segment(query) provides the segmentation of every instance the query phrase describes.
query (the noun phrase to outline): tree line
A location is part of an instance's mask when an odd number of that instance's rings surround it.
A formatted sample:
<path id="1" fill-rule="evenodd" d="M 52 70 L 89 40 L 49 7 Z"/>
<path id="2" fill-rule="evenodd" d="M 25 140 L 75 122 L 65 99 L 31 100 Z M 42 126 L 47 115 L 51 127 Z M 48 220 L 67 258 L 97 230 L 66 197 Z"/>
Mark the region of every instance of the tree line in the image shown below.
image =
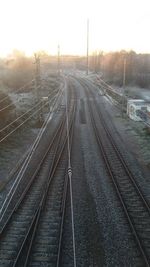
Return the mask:
<path id="1" fill-rule="evenodd" d="M 4 59 L 0 59 L 0 79 L 1 85 L 2 83 L 4 87 L 12 89 L 17 89 L 19 88 L 33 79 L 34 70 L 33 59 L 33 58 L 28 57 L 27 58 L 25 54 L 16 50 L 14 50 L 13 53 L 6 58 Z"/>
<path id="2" fill-rule="evenodd" d="M 102 76 L 103 79 L 111 84 L 114 84 L 118 86 L 123 86 L 123 79 L 124 67 L 125 69 L 125 81 L 126 85 L 136 85 L 142 88 L 150 88 L 150 54 L 137 54 L 136 52 L 132 51 L 127 52 L 127 51 L 112 52 L 106 53 L 102 51 L 94 51 L 89 57 L 89 69 L 91 72 L 98 73 Z M 34 56 L 28 57 L 23 53 L 15 49 L 11 55 L 4 59 L 0 59 L 0 88 L 3 85 L 8 88 L 13 90 L 19 88 L 30 81 L 35 77 L 35 71 Z M 61 68 L 73 68 L 73 70 L 76 65 L 76 68 L 85 71 L 86 69 L 86 57 L 75 56 L 71 57 L 67 56 L 67 57 L 62 56 L 60 60 L 61 62 Z M 42 65 L 45 66 L 47 70 L 52 69 L 57 72 L 58 64 L 58 60 L 57 56 L 50 56 L 46 54 L 43 50 L 40 54 Z"/>
<path id="3" fill-rule="evenodd" d="M 112 83 L 116 85 L 121 86 L 123 85 L 123 74 L 125 70 L 125 81 L 126 85 L 137 85 L 142 88 L 146 88 L 150 87 L 150 54 L 137 54 L 136 52 L 132 51 L 127 52 L 127 51 L 114 52 L 106 53 L 99 51 L 101 52 L 95 52 L 90 56 L 89 61 L 89 69 L 94 72 L 101 73 L 102 77 L 110 83 Z"/>

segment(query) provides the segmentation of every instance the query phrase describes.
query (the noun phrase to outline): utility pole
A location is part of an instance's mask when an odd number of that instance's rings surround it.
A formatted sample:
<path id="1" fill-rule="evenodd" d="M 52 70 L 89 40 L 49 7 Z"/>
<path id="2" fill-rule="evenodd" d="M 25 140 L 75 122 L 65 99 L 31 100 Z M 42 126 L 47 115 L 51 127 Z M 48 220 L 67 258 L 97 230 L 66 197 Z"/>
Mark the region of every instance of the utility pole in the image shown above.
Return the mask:
<path id="1" fill-rule="evenodd" d="M 40 56 L 35 53 L 34 55 L 35 59 L 35 63 L 34 61 L 35 67 L 35 82 L 36 98 L 37 102 L 41 101 L 40 100 L 39 90 L 41 89 L 41 78 L 40 63 Z M 42 105 L 41 103 L 41 108 L 38 114 L 39 120 L 40 122 L 42 119 Z"/>
<path id="2" fill-rule="evenodd" d="M 101 70 L 101 52 L 99 50 L 98 55 L 98 72 L 102 71 Z"/>
<path id="3" fill-rule="evenodd" d="M 126 79 L 126 58 L 124 58 L 123 69 L 123 91 L 125 89 Z"/>
<path id="4" fill-rule="evenodd" d="M 58 76 L 60 76 L 60 45 L 58 45 L 58 50 L 57 63 L 57 68 Z"/>
<path id="5" fill-rule="evenodd" d="M 40 58 L 38 54 L 37 56 L 36 52 L 34 55 L 35 59 L 35 63 L 34 61 L 35 67 L 35 82 L 36 96 L 37 101 L 39 101 L 39 90 L 41 86 L 40 70 Z"/>
<path id="6" fill-rule="evenodd" d="M 94 56 L 94 70 L 95 74 L 97 71 L 98 60 L 98 56 L 97 51 L 95 51 Z"/>
<path id="7" fill-rule="evenodd" d="M 125 92 L 126 78 L 126 56 L 124 56 L 123 65 L 123 86 L 122 101 L 122 117 L 123 115 L 124 101 L 125 96 Z"/>
<path id="8" fill-rule="evenodd" d="M 87 69 L 86 73 L 88 76 L 89 72 L 89 18 L 87 21 Z"/>

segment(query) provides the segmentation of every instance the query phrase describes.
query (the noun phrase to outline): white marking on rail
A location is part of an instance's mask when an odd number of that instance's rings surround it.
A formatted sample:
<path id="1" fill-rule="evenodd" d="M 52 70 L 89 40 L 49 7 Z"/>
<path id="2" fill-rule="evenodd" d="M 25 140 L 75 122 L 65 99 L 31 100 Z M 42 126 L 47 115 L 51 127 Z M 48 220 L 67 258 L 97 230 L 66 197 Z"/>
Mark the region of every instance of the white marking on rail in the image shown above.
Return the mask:
<path id="1" fill-rule="evenodd" d="M 75 238 L 75 234 L 74 217 L 73 201 L 72 188 L 72 176 L 71 159 L 71 151 L 70 146 L 69 129 L 68 112 L 68 104 L 67 89 L 66 78 L 65 81 L 65 88 L 66 104 L 66 123 L 67 137 L 68 153 L 68 173 L 70 189 L 70 193 L 71 209 L 71 215 L 72 231 L 73 247 L 74 263 L 74 267 L 76 267 L 76 253 Z"/>

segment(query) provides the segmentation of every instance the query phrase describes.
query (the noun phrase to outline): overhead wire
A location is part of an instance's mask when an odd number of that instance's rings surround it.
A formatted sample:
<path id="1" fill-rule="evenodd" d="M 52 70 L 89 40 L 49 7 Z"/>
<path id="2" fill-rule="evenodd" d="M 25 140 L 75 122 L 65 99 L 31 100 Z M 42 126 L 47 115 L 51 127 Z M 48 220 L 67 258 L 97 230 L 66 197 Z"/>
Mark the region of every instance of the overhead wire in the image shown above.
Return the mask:
<path id="1" fill-rule="evenodd" d="M 30 112 L 38 106 L 44 101 L 42 100 L 39 102 L 30 109 L 24 113 L 20 116 L 15 119 L 15 120 L 8 124 L 6 126 L 1 129 L 0 128 L 0 133 L 7 129 L 8 128 L 20 119 Z M 50 97 L 52 95 L 52 91 L 51 93 L 46 97 Z"/>
<path id="2" fill-rule="evenodd" d="M 18 129 L 24 124 L 32 117 L 41 109 L 41 107 L 32 114 L 24 121 L 20 124 L 14 129 L 10 132 L 4 137 L 1 139 L 0 140 L 0 144 L 2 142 L 7 138 Z M 48 102 L 44 104 L 43 107 L 49 102 L 47 101 Z"/>
<path id="3" fill-rule="evenodd" d="M 30 161 L 32 156 L 38 145 L 42 137 L 46 127 L 48 125 L 50 117 L 50 115 L 54 110 L 54 109 L 60 98 L 62 94 L 62 88 L 60 88 L 56 98 L 54 101 L 52 106 L 53 110 L 48 115 L 42 126 L 42 127 L 35 140 L 31 147 L 30 146 L 29 152 L 18 174 L 16 179 L 15 180 L 6 197 L 0 209 L 0 220 L 1 222 L 3 218 L 9 204 L 10 203 L 13 196 L 14 195 L 19 184 Z M 9 198 L 10 196 L 10 200 Z"/>
<path id="4" fill-rule="evenodd" d="M 0 133 L 7 129 L 8 128 L 16 122 L 22 118 L 27 114 L 30 112 L 42 103 L 42 101 L 40 101 L 37 105 L 33 106 L 33 107 L 24 113 L 20 116 L 18 117 L 13 121 L 1 129 L 0 128 Z"/>
<path id="5" fill-rule="evenodd" d="M 2 142 L 17 130 L 23 125 L 32 117 L 35 115 L 44 107 L 49 103 L 49 100 L 44 103 L 46 104 L 44 104 L 38 109 L 33 113 L 26 119 L 20 124 L 7 134 L 1 139 L 0 140 L 0 144 Z M 37 106 L 41 104 L 42 101 L 37 105 Z M 4 129 L 0 130 L 0 133 L 2 130 Z M 12 125 L 14 123 L 13 121 Z M 32 108 L 33 109 L 36 107 Z M 8 128 L 7 125 L 6 127 Z"/>
<path id="6" fill-rule="evenodd" d="M 20 124 L 11 131 L 5 136 L 1 139 L 0 140 L 0 144 L 3 141 L 18 129 L 32 117 L 43 107 L 48 104 L 48 100 L 44 105 L 42 103 L 42 107 L 41 107 L 32 114 Z M 0 128 L 0 133 L 4 131 L 14 124 L 16 122 L 22 118 L 26 115 L 30 113 L 33 109 L 37 108 L 42 102 L 41 100 L 40 103 L 39 103 L 30 109 L 10 123 L 1 129 Z M 15 90 L 15 94 L 17 92 L 19 92 L 21 91 L 29 85 L 34 81 L 36 80 L 34 79 L 31 80 L 31 81 L 25 84 L 16 91 Z M 0 113 L 1 112 L 7 109 L 19 101 L 19 99 L 15 100 L 17 101 L 14 101 L 6 106 L 0 109 Z M 8 100 L 9 96 L 8 96 L 4 97 L 4 98 L 0 100 L 0 103 L 3 103 L 7 98 Z"/>
<path id="7" fill-rule="evenodd" d="M 32 79 L 31 81 L 25 84 L 21 87 L 12 93 L 17 93 L 21 91 L 25 88 L 27 88 L 25 87 L 29 85 L 36 79 Z M 9 95 L 7 95 L 7 96 L 0 100 L 0 104 L 6 100 L 8 97 L 9 99 Z"/>

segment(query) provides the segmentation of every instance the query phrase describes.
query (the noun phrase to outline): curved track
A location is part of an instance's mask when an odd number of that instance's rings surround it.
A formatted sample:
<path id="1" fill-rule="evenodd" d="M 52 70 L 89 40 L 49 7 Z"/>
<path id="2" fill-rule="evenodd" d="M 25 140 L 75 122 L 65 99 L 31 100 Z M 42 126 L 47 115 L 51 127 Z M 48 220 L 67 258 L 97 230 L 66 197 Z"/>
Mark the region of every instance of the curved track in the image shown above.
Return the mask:
<path id="1" fill-rule="evenodd" d="M 105 163 L 107 170 L 115 189 L 127 220 L 129 227 L 130 225 L 131 232 L 134 237 L 137 246 L 140 253 L 137 260 L 137 266 L 150 266 L 150 207 L 140 188 L 132 171 L 127 164 L 114 139 L 110 129 L 107 124 L 107 117 L 105 113 L 101 110 L 99 105 L 96 100 L 94 92 L 92 92 L 91 87 L 86 84 L 80 79 L 81 84 L 85 87 L 88 99 L 89 109 L 92 124 L 97 141 L 99 147 Z"/>
<path id="2" fill-rule="evenodd" d="M 0 242 L 0 266 L 14 266 L 12 267 L 20 266 L 55 266 L 59 266 L 59 260 L 61 248 L 61 243 L 65 211 L 66 193 L 68 186 L 68 175 L 67 171 L 68 163 L 67 138 L 66 129 L 66 118 L 64 113 L 64 119 L 60 123 L 54 136 L 52 141 L 43 156 L 41 161 L 34 174 L 28 181 L 24 189 L 19 196 L 17 201 L 18 190 L 15 197 L 12 211 L 6 218 L 1 229 Z M 75 101 L 70 101 L 68 109 L 68 116 L 69 134 L 71 140 L 72 138 L 75 113 Z M 70 94 L 68 99 L 71 99 Z"/>

